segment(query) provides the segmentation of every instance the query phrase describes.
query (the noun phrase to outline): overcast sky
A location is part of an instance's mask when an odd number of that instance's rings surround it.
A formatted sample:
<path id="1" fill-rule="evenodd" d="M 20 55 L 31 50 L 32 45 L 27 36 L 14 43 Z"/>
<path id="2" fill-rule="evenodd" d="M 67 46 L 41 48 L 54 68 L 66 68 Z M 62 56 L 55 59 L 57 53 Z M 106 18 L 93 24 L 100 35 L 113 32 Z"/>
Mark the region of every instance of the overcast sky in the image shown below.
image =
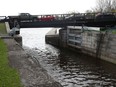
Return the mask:
<path id="1" fill-rule="evenodd" d="M 74 12 L 85 12 L 85 11 L 90 9 L 94 7 L 95 5 L 96 0 L 1 0 L 0 3 L 0 15 L 5 15 L 3 16 L 7 15 L 5 16 L 10 15 L 18 15 L 20 13 L 29 13 L 34 15 L 45 14 L 56 14 Z"/>

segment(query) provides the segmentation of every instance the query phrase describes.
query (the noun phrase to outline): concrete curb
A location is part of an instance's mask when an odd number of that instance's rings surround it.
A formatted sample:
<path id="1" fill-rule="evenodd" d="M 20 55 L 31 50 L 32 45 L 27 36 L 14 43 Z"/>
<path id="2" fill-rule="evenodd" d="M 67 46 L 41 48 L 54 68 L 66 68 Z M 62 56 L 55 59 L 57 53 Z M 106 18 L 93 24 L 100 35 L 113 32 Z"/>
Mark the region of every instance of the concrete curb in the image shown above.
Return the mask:
<path id="1" fill-rule="evenodd" d="M 10 27 L 8 22 L 5 22 L 6 29 L 7 33 L 10 33 Z"/>

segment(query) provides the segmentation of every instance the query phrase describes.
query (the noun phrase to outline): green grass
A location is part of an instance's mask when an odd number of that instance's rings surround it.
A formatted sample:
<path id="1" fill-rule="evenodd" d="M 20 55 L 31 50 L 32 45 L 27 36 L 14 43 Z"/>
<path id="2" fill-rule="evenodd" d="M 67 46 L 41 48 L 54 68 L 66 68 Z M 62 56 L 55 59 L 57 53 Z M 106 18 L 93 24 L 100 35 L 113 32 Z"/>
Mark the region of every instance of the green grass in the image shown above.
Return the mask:
<path id="1" fill-rule="evenodd" d="M 16 69 L 14 69 L 9 66 L 8 59 L 7 48 L 4 42 L 2 42 L 4 41 L 0 39 L 0 87 L 22 87 L 19 76 L 19 74 Z"/>
<path id="2" fill-rule="evenodd" d="M 113 30 L 112 33 L 115 34 L 116 34 L 116 30 Z"/>
<path id="3" fill-rule="evenodd" d="M 0 23 L 0 33 L 2 34 L 6 34 L 7 33 L 6 30 L 5 23 Z"/>

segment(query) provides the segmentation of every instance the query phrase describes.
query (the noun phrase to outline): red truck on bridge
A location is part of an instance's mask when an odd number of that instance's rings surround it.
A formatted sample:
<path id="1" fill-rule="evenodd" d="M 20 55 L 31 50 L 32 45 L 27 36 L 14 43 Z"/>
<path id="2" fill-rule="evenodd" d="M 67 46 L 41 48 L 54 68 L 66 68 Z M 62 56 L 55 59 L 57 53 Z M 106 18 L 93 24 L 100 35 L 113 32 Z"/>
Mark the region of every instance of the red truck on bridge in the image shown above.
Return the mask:
<path id="1" fill-rule="evenodd" d="M 39 21 L 50 21 L 55 20 L 55 17 L 51 15 L 46 15 L 41 17 L 40 16 Z"/>

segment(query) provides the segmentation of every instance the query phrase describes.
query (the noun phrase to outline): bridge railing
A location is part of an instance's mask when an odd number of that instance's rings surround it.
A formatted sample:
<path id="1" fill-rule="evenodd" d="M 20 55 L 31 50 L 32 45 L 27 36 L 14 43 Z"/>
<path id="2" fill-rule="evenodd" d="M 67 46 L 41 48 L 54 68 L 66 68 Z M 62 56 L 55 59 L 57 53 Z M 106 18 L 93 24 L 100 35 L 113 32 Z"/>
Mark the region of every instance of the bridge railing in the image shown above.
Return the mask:
<path id="1" fill-rule="evenodd" d="M 116 17 L 116 13 L 115 12 L 109 12 L 109 13 L 75 13 L 75 14 L 49 14 L 49 15 L 37 15 L 39 20 L 40 19 L 40 21 L 43 21 L 44 20 L 44 21 L 49 21 L 50 20 L 52 21 L 52 20 L 82 20 L 82 19 L 95 19 L 98 15 L 107 15 L 110 14 L 110 15 L 114 15 Z M 45 20 L 46 19 L 46 20 Z"/>
<path id="2" fill-rule="evenodd" d="M 43 15 L 35 15 L 38 17 L 38 21 L 47 21 L 52 20 L 50 21 L 55 20 L 68 20 L 81 19 L 85 18 L 87 15 L 87 18 L 94 18 L 94 14 L 86 14 L 82 13 L 84 14 L 78 13 L 80 14 L 57 14 Z"/>
<path id="3" fill-rule="evenodd" d="M 89 19 L 97 19 L 95 18 L 99 15 L 106 15 L 107 14 L 114 15 L 116 19 L 116 12 L 111 12 L 107 13 L 80 13 L 66 14 L 54 14 L 40 15 L 31 15 L 33 16 L 39 18 L 35 20 L 38 21 L 66 21 L 64 20 L 69 21 L 67 20 L 71 21 L 70 20 L 72 21 L 75 20 L 79 21 L 83 20 L 82 21 Z M 4 16 L 0 16 L 0 21 L 6 20 L 8 17 Z M 29 21 L 32 22 L 34 21 Z M 18 16 L 17 17 L 18 19 Z"/>
<path id="4" fill-rule="evenodd" d="M 40 21 L 44 20 L 44 19 L 48 20 L 46 19 L 51 20 L 64 20 L 72 15 L 73 14 L 51 14 L 49 15 L 37 15 L 38 19 L 40 19 Z"/>

